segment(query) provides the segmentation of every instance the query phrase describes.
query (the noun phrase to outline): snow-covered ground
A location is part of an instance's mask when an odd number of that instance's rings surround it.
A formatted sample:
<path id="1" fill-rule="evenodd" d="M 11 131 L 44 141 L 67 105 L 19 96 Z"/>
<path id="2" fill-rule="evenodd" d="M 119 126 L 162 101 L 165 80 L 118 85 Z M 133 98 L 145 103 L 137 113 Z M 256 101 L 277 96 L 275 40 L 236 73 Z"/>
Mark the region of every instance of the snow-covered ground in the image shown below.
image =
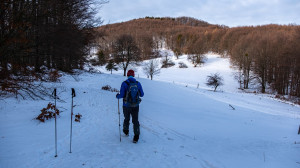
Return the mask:
<path id="1" fill-rule="evenodd" d="M 228 59 L 221 58 L 219 54 L 210 53 L 206 54 L 207 59 L 204 64 L 195 66 L 189 61 L 187 59 L 188 55 L 181 55 L 178 60 L 172 51 L 164 49 L 160 52 L 167 53 L 170 57 L 170 58 L 176 65 L 169 68 L 161 68 L 160 73 L 154 76 L 153 80 L 159 81 L 170 82 L 177 84 L 188 86 L 196 88 L 197 87 L 205 89 L 210 89 L 205 85 L 207 76 L 215 73 L 219 73 L 224 79 L 224 85 L 217 89 L 232 92 L 236 92 L 239 86 L 237 82 L 234 77 L 236 71 L 232 69 L 230 63 Z M 136 73 L 136 77 L 141 78 L 147 78 L 147 76 L 143 70 L 143 65 L 149 61 L 146 61 L 136 68 L 136 66 L 132 67 L 130 65 L 128 69 L 133 69 Z M 94 67 L 98 70 L 105 73 L 111 73 L 104 68 L 105 66 L 101 67 Z M 179 68 L 178 63 L 184 62 L 189 68 Z M 119 69 L 118 71 L 113 71 L 112 74 L 123 75 L 123 70 Z M 161 63 L 162 58 L 158 58 L 157 62 Z"/>
<path id="2" fill-rule="evenodd" d="M 84 72 L 77 76 L 64 75 L 59 83 L 48 83 L 57 88 L 59 100 L 56 105 L 62 113 L 57 121 L 58 139 L 58 157 L 55 158 L 54 119 L 41 123 L 34 119 L 47 104 L 54 101 L 49 99 L 37 101 L 27 100 L 20 101 L 13 98 L 8 98 L 0 101 L 0 167 L 6 168 L 15 167 L 51 168 L 55 167 L 64 168 L 74 167 L 115 168 L 155 167 L 178 168 L 184 167 L 201 168 L 295 168 L 300 167 L 300 138 L 297 133 L 300 122 L 300 107 L 277 101 L 266 95 L 259 95 L 242 93 L 238 91 L 238 85 L 234 79 L 228 59 L 224 59 L 214 54 L 207 54 L 208 61 L 199 67 L 195 68 L 183 56 L 178 60 L 174 59 L 176 66 L 166 69 L 162 69 L 159 76 L 155 76 L 153 81 L 146 78 L 142 71 L 142 67 L 135 68 L 137 78 L 142 84 L 145 94 L 141 104 L 139 116 L 141 127 L 140 141 L 136 144 L 132 143 L 133 133 L 131 128 L 129 137 L 122 136 L 122 142 L 119 141 L 119 129 L 118 102 L 113 92 L 101 90 L 101 86 L 108 85 L 119 89 L 122 81 L 126 79 L 121 71 L 114 72 L 112 76 L 102 68 L 98 68 L 106 74 L 88 73 Z M 71 88 L 75 88 L 77 94 L 74 100 L 74 114 L 82 114 L 81 123 L 73 122 L 72 153 L 69 153 L 71 97 Z M 224 77 L 224 84 L 217 93 L 205 85 L 206 75 L 218 72 Z M 184 61 L 190 67 L 186 69 L 178 69 L 178 62 Z M 121 123 L 124 118 L 121 114 Z M 234 110 L 229 105 L 234 106 Z"/>

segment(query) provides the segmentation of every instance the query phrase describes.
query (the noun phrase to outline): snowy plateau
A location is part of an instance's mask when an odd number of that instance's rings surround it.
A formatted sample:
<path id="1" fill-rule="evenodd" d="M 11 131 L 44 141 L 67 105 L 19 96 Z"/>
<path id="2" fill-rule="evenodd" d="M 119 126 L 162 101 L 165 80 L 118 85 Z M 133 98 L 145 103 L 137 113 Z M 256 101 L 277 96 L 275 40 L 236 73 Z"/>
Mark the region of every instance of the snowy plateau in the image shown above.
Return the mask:
<path id="1" fill-rule="evenodd" d="M 229 60 L 212 53 L 208 53 L 206 63 L 196 68 L 182 56 L 178 59 L 173 56 L 175 66 L 169 68 L 161 69 L 160 73 L 151 80 L 143 73 L 142 66 L 134 68 L 137 80 L 142 84 L 145 94 L 140 105 L 139 119 L 141 127 L 140 141 L 136 144 L 132 143 L 133 132 L 131 123 L 129 136 L 120 135 L 122 139 L 120 143 L 119 128 L 118 101 L 115 97 L 116 93 L 102 90 L 103 86 L 108 85 L 119 90 L 122 82 L 125 78 L 122 70 L 114 71 L 112 75 L 102 67 L 92 67 L 103 73 L 91 73 L 82 71 L 76 75 L 64 74 L 57 83 L 45 83 L 53 88 L 57 88 L 57 107 L 61 113 L 57 120 L 57 157 L 55 157 L 55 119 L 47 120 L 44 124 L 34 119 L 49 102 L 55 103 L 53 98 L 46 98 L 46 100 L 26 100 L 11 98 L 1 98 L 0 103 L 0 168 L 7 168 L 166 168 L 300 168 L 300 135 L 297 134 L 300 122 L 300 107 L 287 102 L 280 101 L 267 94 L 246 93 L 239 90 L 239 86 L 233 75 L 235 70 L 231 68 Z M 70 153 L 70 138 L 71 88 L 76 89 L 76 97 L 74 97 L 74 114 L 80 113 L 82 115 L 81 122 L 73 122 L 72 153 Z M 207 75 L 218 72 L 224 79 L 224 84 L 215 92 L 205 85 Z M 178 62 L 185 62 L 188 68 L 178 68 Z M 120 101 L 121 125 L 123 120 L 122 109 Z"/>

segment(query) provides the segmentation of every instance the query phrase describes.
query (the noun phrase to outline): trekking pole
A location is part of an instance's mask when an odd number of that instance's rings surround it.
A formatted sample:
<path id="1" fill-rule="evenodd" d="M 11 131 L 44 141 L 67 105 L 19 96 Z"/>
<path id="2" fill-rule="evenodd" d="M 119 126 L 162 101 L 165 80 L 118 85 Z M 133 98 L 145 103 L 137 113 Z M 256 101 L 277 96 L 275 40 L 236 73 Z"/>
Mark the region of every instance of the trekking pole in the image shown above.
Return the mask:
<path id="1" fill-rule="evenodd" d="M 121 132 L 120 125 L 121 127 L 120 122 L 120 115 L 119 102 L 119 98 L 118 101 L 118 108 L 119 122 L 119 129 L 120 141 L 121 143 Z"/>
<path id="2" fill-rule="evenodd" d="M 55 100 L 55 115 L 54 113 L 55 119 L 55 157 L 57 157 L 57 127 L 56 112 L 56 97 L 57 99 L 56 94 L 56 87 L 53 92 L 53 93 Z"/>
<path id="3" fill-rule="evenodd" d="M 74 88 L 72 88 L 72 98 L 71 113 L 71 123 L 70 138 L 70 152 L 68 153 L 73 153 L 71 151 L 72 137 L 72 123 L 73 109 L 73 97 L 75 97 L 76 96 Z"/>

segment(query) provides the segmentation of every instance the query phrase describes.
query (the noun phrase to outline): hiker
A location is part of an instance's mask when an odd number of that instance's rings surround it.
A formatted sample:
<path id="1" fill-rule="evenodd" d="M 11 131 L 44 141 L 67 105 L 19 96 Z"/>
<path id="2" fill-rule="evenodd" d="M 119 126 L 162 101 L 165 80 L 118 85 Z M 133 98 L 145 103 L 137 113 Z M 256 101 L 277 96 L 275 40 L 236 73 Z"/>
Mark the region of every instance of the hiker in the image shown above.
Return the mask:
<path id="1" fill-rule="evenodd" d="M 120 95 L 119 92 L 116 96 L 117 100 L 123 98 L 123 111 L 124 117 L 123 128 L 123 132 L 127 137 L 129 134 L 129 130 L 130 114 L 132 118 L 133 127 L 134 131 L 134 136 L 133 141 L 134 143 L 138 142 L 140 133 L 140 125 L 138 120 L 139 106 L 139 105 L 141 101 L 140 97 L 144 97 L 144 93 L 141 85 L 134 77 L 135 75 L 133 70 L 128 70 L 127 75 L 128 79 L 123 82 L 122 83 L 120 91 Z"/>

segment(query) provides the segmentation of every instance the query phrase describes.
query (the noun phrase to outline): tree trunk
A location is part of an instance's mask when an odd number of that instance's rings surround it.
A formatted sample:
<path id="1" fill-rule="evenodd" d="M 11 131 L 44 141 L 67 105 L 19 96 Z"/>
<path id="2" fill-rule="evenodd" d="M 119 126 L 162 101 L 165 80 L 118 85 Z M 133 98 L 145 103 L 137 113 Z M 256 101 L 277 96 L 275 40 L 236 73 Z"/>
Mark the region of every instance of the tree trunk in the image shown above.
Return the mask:
<path id="1" fill-rule="evenodd" d="M 214 91 L 215 92 L 218 86 L 219 85 L 216 85 Z"/>
<path id="2" fill-rule="evenodd" d="M 122 68 L 124 69 L 124 76 L 126 76 L 126 68 Z"/>

